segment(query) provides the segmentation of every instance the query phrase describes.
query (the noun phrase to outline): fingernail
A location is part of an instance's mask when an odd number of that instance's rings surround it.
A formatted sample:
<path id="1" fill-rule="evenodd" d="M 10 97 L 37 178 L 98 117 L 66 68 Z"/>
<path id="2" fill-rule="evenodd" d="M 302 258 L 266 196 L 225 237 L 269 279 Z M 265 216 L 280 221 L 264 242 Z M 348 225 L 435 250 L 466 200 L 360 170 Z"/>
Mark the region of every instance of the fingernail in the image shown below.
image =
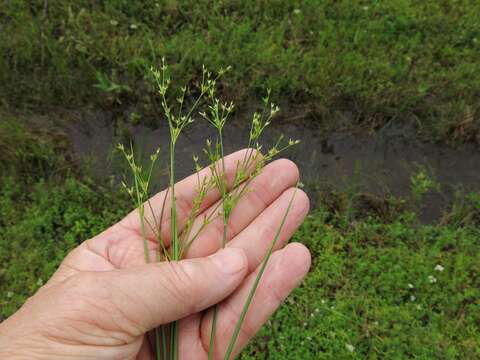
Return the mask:
<path id="1" fill-rule="evenodd" d="M 224 272 L 231 275 L 236 273 L 242 270 L 246 265 L 246 258 L 245 254 L 243 250 L 238 248 L 226 248 L 210 256 L 211 260 Z"/>

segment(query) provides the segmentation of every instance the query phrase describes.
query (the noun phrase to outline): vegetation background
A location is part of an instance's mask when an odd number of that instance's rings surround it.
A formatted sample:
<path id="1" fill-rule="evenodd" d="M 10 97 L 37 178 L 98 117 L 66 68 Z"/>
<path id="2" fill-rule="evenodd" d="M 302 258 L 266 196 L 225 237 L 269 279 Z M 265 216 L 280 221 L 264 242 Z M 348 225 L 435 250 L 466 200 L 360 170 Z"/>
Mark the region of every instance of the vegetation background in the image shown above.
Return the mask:
<path id="1" fill-rule="evenodd" d="M 115 125 L 144 123 L 154 127 L 158 106 L 153 89 L 145 78 L 145 70 L 166 56 L 181 84 L 189 79 L 195 84 L 201 74 L 202 64 L 214 70 L 231 64 L 234 68 L 221 81 L 222 96 L 240 103 L 239 112 L 255 103 L 268 87 L 272 89 L 274 98 L 287 109 L 284 121 L 302 122 L 322 134 L 332 130 L 372 134 L 390 125 L 414 125 L 417 140 L 441 142 L 445 148 L 480 143 L 479 97 L 480 88 L 480 2 L 471 0 L 394 0 L 386 2 L 373 0 L 167 1 L 2 0 L 0 10 L 0 320 L 9 316 L 48 278 L 66 253 L 73 247 L 123 217 L 130 205 L 112 177 L 99 177 L 87 165 L 77 162 L 62 128 L 53 121 L 61 112 L 97 109 L 114 114 Z M 313 267 L 306 281 L 287 301 L 240 357 L 244 359 L 405 359 L 480 359 L 480 192 L 458 194 L 441 210 L 442 216 L 430 224 L 420 222 L 419 211 L 431 192 L 443 191 L 429 173 L 421 170 L 411 174 L 409 193 L 401 197 L 387 196 L 379 199 L 349 187 L 321 192 L 312 213 L 295 237 L 312 249 Z"/>

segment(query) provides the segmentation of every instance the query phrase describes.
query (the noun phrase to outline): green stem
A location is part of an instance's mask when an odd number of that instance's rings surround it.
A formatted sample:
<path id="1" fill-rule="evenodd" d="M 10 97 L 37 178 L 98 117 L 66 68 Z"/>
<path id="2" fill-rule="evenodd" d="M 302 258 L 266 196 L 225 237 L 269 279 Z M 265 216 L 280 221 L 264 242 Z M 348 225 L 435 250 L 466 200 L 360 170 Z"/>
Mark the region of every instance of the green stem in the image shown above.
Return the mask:
<path id="1" fill-rule="evenodd" d="M 210 340 L 209 347 L 208 360 L 212 360 L 213 359 L 214 351 L 214 344 L 216 329 L 217 320 L 218 316 L 218 304 L 216 304 L 213 309 L 212 325 L 211 327 Z"/>
<path id="2" fill-rule="evenodd" d="M 296 189 L 291 198 L 285 213 L 283 217 L 280 225 L 277 231 L 270 247 L 262 263 L 258 274 L 245 302 L 238 322 L 237 323 L 225 355 L 224 360 L 230 360 L 233 351 L 241 328 L 245 319 L 246 314 L 252 301 L 259 284 L 275 246 L 281 233 L 294 200 L 296 192 Z"/>
<path id="3" fill-rule="evenodd" d="M 226 168 L 225 163 L 224 154 L 223 135 L 221 127 L 219 130 L 219 138 L 221 155 L 222 171 L 222 179 L 223 177 L 222 186 L 222 203 L 225 204 L 226 195 L 227 191 L 227 187 Z M 223 215 L 223 231 L 222 248 L 225 248 L 227 239 L 227 230 L 228 218 L 229 214 L 226 213 L 224 208 Z"/>
<path id="4" fill-rule="evenodd" d="M 218 131 L 221 155 L 222 171 L 221 187 L 222 203 L 225 206 L 225 203 L 227 187 L 226 181 L 227 181 L 225 173 L 226 171 L 224 156 L 223 136 L 221 127 Z M 218 315 L 218 304 L 215 304 L 213 311 L 212 324 L 210 336 L 210 340 L 208 358 L 209 360 L 213 360 L 214 348 L 214 344 L 215 340 L 217 323 Z M 222 245 L 222 249 L 225 248 L 227 240 L 227 235 L 228 215 L 225 211 L 225 207 L 224 206 L 223 213 L 223 230 Z"/>
<path id="5" fill-rule="evenodd" d="M 171 332 L 171 337 L 172 335 L 171 342 L 171 357 L 173 360 L 177 360 L 178 358 L 178 321 L 176 321 L 172 323 Z"/>
<path id="6" fill-rule="evenodd" d="M 179 260 L 178 255 L 179 257 L 179 246 L 177 232 L 177 218 L 176 209 L 175 186 L 175 176 L 174 161 L 175 143 L 172 142 L 170 146 L 170 177 L 171 199 L 171 242 L 173 250 L 173 255 L 172 257 L 174 261 Z"/>
<path id="7" fill-rule="evenodd" d="M 175 187 L 175 160 L 174 156 L 175 152 L 175 141 L 172 137 L 170 145 L 170 177 L 171 199 L 171 243 L 173 251 L 172 258 L 175 262 L 179 260 L 180 246 L 178 239 L 177 228 L 177 215 L 176 210 Z M 171 330 L 171 359 L 176 360 L 178 355 L 178 321 L 174 321 L 172 325 Z"/>
<path id="8" fill-rule="evenodd" d="M 137 204 L 139 213 L 140 223 L 144 249 L 144 255 L 146 263 L 150 263 L 150 258 L 148 248 L 148 244 L 146 236 L 145 225 L 144 201 L 143 200 L 137 176 L 141 176 L 135 173 L 135 168 L 132 167 L 133 171 L 135 191 L 137 199 Z M 133 148 L 131 152 L 133 155 Z M 135 166 L 135 163 L 132 164 Z"/>
<path id="9" fill-rule="evenodd" d="M 166 333 L 165 329 L 166 325 L 162 325 L 161 328 L 162 343 L 163 353 L 163 360 L 168 360 L 167 348 Z"/>
<path id="10" fill-rule="evenodd" d="M 160 360 L 161 358 L 160 345 L 159 336 L 159 332 L 158 334 L 159 329 L 157 328 L 155 328 L 155 348 L 156 360 Z"/>

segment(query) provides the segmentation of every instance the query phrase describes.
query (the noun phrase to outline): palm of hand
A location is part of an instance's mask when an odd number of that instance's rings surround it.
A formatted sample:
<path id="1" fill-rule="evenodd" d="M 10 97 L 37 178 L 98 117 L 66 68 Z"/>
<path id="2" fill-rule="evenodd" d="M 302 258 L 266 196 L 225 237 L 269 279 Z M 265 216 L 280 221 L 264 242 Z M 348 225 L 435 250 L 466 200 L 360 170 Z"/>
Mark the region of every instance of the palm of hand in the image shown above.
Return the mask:
<path id="1" fill-rule="evenodd" d="M 23 316 L 44 317 L 40 304 L 50 302 L 55 309 L 40 321 L 46 325 L 42 332 L 47 335 L 46 340 L 53 343 L 59 354 L 66 348 L 69 355 L 64 353 L 59 358 L 81 358 L 86 355 L 107 359 L 154 359 L 153 340 L 147 333 L 153 328 L 137 322 L 137 317 L 148 317 L 154 310 L 143 301 L 142 292 L 135 289 L 135 277 L 145 263 L 144 246 L 139 225 L 138 214 L 134 211 L 123 220 L 96 237 L 85 242 L 71 252 L 50 280 L 27 305 Z M 221 358 L 225 351 L 245 300 L 255 278 L 258 267 L 272 240 L 292 195 L 293 187 L 298 180 L 298 171 L 293 163 L 286 160 L 279 160 L 268 165 L 249 186 L 250 190 L 240 201 L 231 216 L 228 232 L 228 247 L 242 248 L 246 256 L 246 275 L 238 287 L 220 303 L 215 346 L 215 358 Z M 302 192 L 297 194 L 278 244 L 248 312 L 236 346 L 237 353 L 256 332 L 303 277 L 308 270 L 310 263 L 308 251 L 301 245 L 293 244 L 283 247 L 308 212 L 308 200 Z M 159 304 L 171 304 L 173 309 L 177 303 L 180 309 L 184 301 L 188 303 L 188 315 L 179 322 L 179 359 L 207 359 L 210 337 L 211 311 L 204 311 L 209 299 L 187 299 L 197 294 L 195 289 L 202 286 L 190 274 L 178 273 L 178 267 L 162 264 L 165 276 L 154 280 L 152 291 L 157 290 Z M 209 256 L 218 250 L 223 229 L 221 218 L 209 224 L 195 241 L 187 253 L 186 258 L 197 258 Z M 188 178 L 177 184 L 177 199 L 180 227 L 194 195 L 193 178 Z M 131 271 L 132 283 L 113 289 L 104 281 L 110 281 L 112 274 L 120 273 Z M 211 194 L 206 199 L 202 210 L 206 213 L 213 210 L 219 194 Z M 177 314 L 173 311 L 162 317 L 162 324 L 178 319 Z M 157 208 L 167 194 L 163 192 L 152 198 L 152 204 Z M 148 246 L 153 255 L 158 249 L 158 244 L 152 240 Z M 178 286 L 177 280 L 188 283 L 186 287 Z M 235 154 L 226 159 L 233 164 Z M 186 294 L 185 288 L 191 289 Z"/>

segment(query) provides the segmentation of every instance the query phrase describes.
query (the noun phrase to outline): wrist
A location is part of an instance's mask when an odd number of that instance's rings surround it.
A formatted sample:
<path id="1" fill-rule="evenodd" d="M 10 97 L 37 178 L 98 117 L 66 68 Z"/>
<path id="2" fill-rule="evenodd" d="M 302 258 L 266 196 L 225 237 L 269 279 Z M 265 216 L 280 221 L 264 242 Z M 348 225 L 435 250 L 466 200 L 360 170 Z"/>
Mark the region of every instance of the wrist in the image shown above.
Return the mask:
<path id="1" fill-rule="evenodd" d="M 48 356 L 41 351 L 42 347 L 44 347 L 46 342 L 41 339 L 35 339 L 35 336 L 31 336 L 32 330 L 29 326 L 21 325 L 21 321 L 17 321 L 17 317 L 21 314 L 21 310 L 0 324 L 0 359 L 18 360 L 29 359 L 44 359 L 53 358 Z"/>

